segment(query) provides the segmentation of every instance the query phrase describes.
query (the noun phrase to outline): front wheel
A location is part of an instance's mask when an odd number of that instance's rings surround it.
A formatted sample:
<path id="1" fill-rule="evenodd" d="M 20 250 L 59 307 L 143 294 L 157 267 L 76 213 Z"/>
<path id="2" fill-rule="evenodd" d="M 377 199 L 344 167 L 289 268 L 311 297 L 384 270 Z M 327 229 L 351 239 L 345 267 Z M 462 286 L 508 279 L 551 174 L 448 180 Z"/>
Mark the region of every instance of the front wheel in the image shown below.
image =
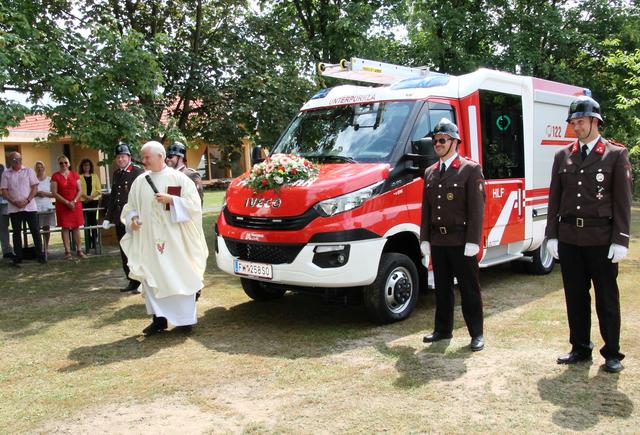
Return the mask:
<path id="1" fill-rule="evenodd" d="M 412 260 L 406 255 L 397 253 L 382 253 L 377 276 L 374 282 L 364 288 L 364 303 L 370 318 L 377 323 L 388 323 L 402 320 L 408 317 L 416 305 L 419 291 L 419 281 L 416 267 Z"/>
<path id="2" fill-rule="evenodd" d="M 272 284 L 254 280 L 243 278 L 241 278 L 241 284 L 246 294 L 252 299 L 258 301 L 265 301 L 279 299 L 286 293 L 286 290 L 281 288 L 276 287 Z"/>
<path id="3" fill-rule="evenodd" d="M 547 240 L 545 239 L 539 248 L 532 252 L 532 262 L 528 263 L 525 265 L 527 272 L 531 274 L 542 275 L 550 273 L 553 269 L 555 262 L 553 257 L 548 251 L 546 246 Z"/>

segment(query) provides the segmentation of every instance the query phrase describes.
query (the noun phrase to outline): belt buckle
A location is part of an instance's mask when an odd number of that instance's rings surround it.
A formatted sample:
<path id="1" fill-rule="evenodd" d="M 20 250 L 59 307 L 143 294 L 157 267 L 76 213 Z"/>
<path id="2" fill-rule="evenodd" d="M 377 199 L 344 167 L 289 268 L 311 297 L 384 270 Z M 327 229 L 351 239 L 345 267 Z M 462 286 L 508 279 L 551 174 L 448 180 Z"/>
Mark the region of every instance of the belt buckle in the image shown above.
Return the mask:
<path id="1" fill-rule="evenodd" d="M 444 226 L 440 226 L 442 227 L 439 227 L 440 234 L 445 235 L 447 234 L 447 228 Z"/>
<path id="2" fill-rule="evenodd" d="M 583 228 L 584 226 L 584 222 L 583 218 L 576 218 L 576 226 L 579 228 Z"/>

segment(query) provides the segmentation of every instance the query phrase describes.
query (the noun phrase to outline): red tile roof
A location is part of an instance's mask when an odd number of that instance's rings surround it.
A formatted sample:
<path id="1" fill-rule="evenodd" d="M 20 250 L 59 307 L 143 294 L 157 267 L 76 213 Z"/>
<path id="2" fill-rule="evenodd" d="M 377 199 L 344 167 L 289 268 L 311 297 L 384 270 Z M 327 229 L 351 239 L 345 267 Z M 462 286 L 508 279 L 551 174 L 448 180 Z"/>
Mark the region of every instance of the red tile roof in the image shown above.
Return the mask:
<path id="1" fill-rule="evenodd" d="M 17 127 L 8 127 L 8 131 L 39 132 L 49 132 L 51 125 L 51 120 L 44 115 L 26 115 L 25 117 Z"/>

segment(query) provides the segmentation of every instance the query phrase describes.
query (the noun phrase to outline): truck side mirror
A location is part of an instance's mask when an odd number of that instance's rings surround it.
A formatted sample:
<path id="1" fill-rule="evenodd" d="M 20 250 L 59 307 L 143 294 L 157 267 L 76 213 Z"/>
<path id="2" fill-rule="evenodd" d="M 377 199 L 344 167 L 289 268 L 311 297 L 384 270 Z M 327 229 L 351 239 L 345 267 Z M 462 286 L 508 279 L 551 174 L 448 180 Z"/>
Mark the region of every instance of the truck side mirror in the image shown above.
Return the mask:
<path id="1" fill-rule="evenodd" d="M 264 161 L 263 154 L 263 148 L 259 145 L 252 148 L 251 157 L 251 164 L 253 165 L 260 162 Z"/>
<path id="2" fill-rule="evenodd" d="M 426 137 L 413 141 L 412 142 L 412 152 L 419 155 L 426 156 L 430 156 L 434 154 L 433 147 L 433 142 L 431 137 Z"/>

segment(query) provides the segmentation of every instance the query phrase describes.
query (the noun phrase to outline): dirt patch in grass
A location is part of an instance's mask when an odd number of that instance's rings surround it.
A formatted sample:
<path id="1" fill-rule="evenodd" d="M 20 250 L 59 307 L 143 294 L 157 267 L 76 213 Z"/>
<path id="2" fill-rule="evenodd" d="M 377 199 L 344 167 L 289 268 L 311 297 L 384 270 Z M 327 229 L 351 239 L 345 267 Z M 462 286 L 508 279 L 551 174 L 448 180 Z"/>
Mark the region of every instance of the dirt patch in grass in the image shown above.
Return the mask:
<path id="1" fill-rule="evenodd" d="M 640 395 L 640 295 L 636 290 L 640 274 L 640 250 L 634 237 L 628 258 L 621 266 L 619 282 L 623 315 L 622 349 L 627 355 L 624 371 L 616 376 L 600 371 L 601 358 L 594 354 L 594 363 L 568 367 L 555 365 L 555 357 L 569 349 L 562 285 L 558 269 L 548 276 L 530 276 L 512 272 L 508 266 L 481 271 L 485 308 L 486 349 L 476 354 L 468 350 L 469 338 L 458 306 L 453 340 L 425 346 L 421 337 L 433 328 L 434 294 L 422 295 L 414 314 L 404 322 L 383 326 L 370 324 L 361 306 L 329 304 L 311 296 L 287 294 L 282 300 L 254 304 L 243 294 L 238 281 L 219 272 L 210 257 L 203 297 L 198 305 L 199 324 L 189 337 L 172 331 L 145 340 L 139 333 L 149 320 L 140 297 L 118 292 L 124 281 L 117 256 L 95 257 L 83 262 L 52 261 L 45 269 L 34 264 L 17 271 L 0 267 L 0 280 L 12 284 L 0 291 L 0 347 L 0 433 L 8 433 L 381 433 L 469 433 L 637 433 L 640 421 L 637 405 Z M 602 344 L 594 311 L 592 336 L 597 348 Z M 633 235 L 640 231 L 640 210 L 633 209 Z M 207 229 L 213 226 L 210 215 L 206 221 Z"/>

